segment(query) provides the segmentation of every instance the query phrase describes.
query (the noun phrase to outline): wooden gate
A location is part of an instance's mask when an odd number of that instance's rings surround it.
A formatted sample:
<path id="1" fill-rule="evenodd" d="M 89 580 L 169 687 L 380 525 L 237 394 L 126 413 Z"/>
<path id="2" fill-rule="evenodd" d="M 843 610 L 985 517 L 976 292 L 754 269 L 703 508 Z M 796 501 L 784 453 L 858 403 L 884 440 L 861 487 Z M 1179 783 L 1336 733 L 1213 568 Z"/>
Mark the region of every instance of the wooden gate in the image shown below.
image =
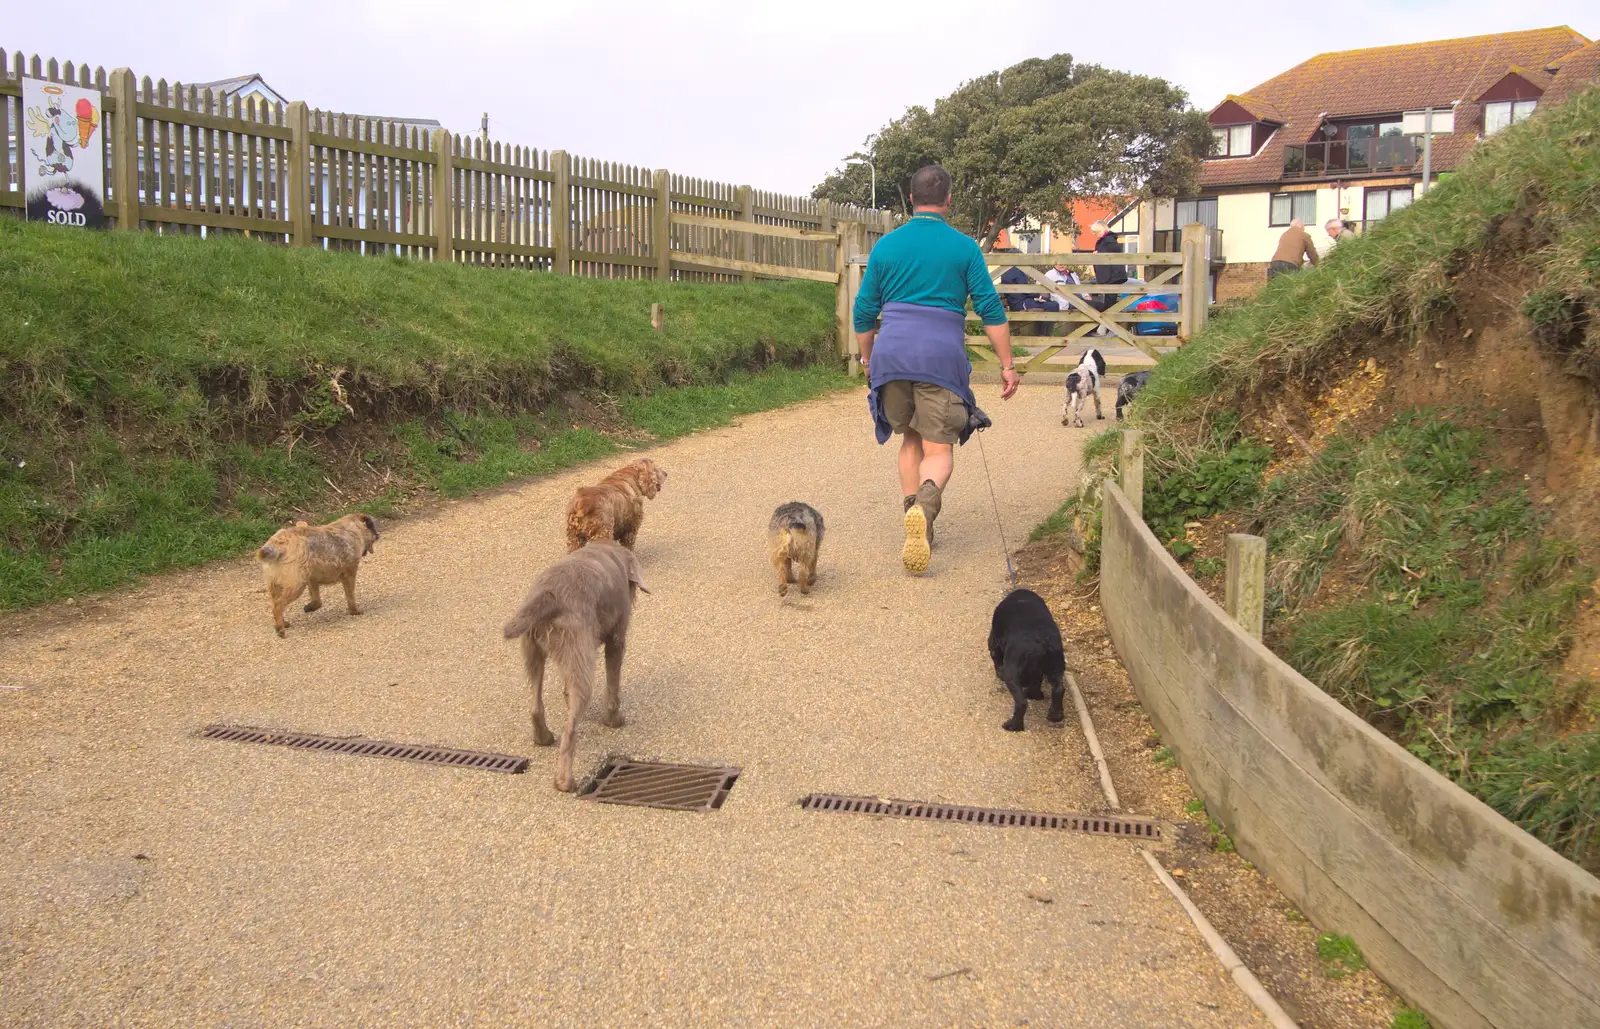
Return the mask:
<path id="1" fill-rule="evenodd" d="M 1028 357 L 1015 361 L 1018 371 L 1041 370 L 1049 360 L 1099 327 L 1108 331 L 1112 340 L 1134 347 L 1154 360 L 1160 359 L 1152 341 L 1168 337 L 1138 336 L 1137 326 L 1147 323 L 1177 323 L 1175 342 L 1184 342 L 1204 327 L 1209 300 L 1209 279 L 1202 226 L 1192 226 L 1197 232 L 1185 229 L 1180 252 L 1144 253 L 986 254 L 986 262 L 1002 298 L 1017 294 L 1040 296 L 1065 305 L 1064 310 L 1008 311 L 1009 323 L 1041 322 L 1067 326 L 1064 334 L 1053 337 L 1012 335 L 1014 348 L 1020 342 L 1032 350 Z M 1127 266 L 1133 281 L 1117 284 L 1083 283 L 1062 285 L 1047 278 L 1043 271 L 1058 262 L 1079 268 L 1112 265 Z M 977 368 L 998 365 L 986 335 L 968 335 L 967 342 Z M 1133 309 L 1149 296 L 1177 296 L 1177 311 L 1139 311 Z M 1012 267 L 1026 273 L 1029 283 L 1000 284 L 999 278 Z M 1107 297 L 1113 300 L 1101 310 L 1089 301 Z"/>

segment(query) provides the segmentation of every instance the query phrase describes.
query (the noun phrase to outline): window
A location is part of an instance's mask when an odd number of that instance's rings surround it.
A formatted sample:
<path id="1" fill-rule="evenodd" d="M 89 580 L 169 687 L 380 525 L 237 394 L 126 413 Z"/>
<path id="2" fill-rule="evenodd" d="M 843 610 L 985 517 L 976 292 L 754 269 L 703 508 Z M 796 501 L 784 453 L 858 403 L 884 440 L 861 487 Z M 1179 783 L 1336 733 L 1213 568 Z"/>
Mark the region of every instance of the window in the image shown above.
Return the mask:
<path id="1" fill-rule="evenodd" d="M 1175 201 L 1175 228 L 1181 230 L 1184 226 L 1198 222 L 1210 228 L 1217 228 L 1217 201 L 1215 197 L 1207 198 L 1182 199 Z"/>
<path id="2" fill-rule="evenodd" d="M 1234 157 L 1251 155 L 1253 150 L 1253 125 L 1246 124 L 1212 129 L 1216 152 L 1213 156 Z"/>
<path id="3" fill-rule="evenodd" d="M 1351 140 L 1398 136 L 1403 135 L 1404 123 L 1400 120 L 1354 124 L 1347 126 L 1346 137 Z"/>
<path id="4" fill-rule="evenodd" d="M 1294 219 L 1299 219 L 1308 226 L 1316 223 L 1316 195 L 1314 191 L 1301 192 L 1273 194 L 1270 199 L 1269 222 L 1270 226 L 1286 226 Z"/>
<path id="5" fill-rule="evenodd" d="M 1485 135 L 1493 134 L 1511 124 L 1524 120 L 1532 114 L 1536 108 L 1537 100 L 1518 100 L 1488 103 L 1484 105 Z"/>
<path id="6" fill-rule="evenodd" d="M 1395 188 L 1369 188 L 1365 191 L 1364 204 L 1364 220 L 1369 223 L 1380 220 L 1388 214 L 1409 205 L 1412 201 L 1414 194 L 1411 186 Z"/>

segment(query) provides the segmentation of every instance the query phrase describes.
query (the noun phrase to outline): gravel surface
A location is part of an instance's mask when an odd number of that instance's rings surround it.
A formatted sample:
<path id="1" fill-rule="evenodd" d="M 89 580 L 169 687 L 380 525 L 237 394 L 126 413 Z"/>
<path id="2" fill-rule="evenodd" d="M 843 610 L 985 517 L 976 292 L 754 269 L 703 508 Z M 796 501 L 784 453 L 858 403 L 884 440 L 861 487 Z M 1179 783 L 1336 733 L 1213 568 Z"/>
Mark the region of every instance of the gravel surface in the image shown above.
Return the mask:
<path id="1" fill-rule="evenodd" d="M 163 578 L 138 591 L 0 621 L 0 685 L 0 732 L 0 1024 L 8 1026 L 625 1026 L 1240 1026 L 1261 1022 L 1129 844 L 1106 839 L 800 812 L 794 801 L 814 790 L 1068 811 L 1099 807 L 1096 779 L 1074 720 L 1050 727 L 1035 703 L 1027 733 L 1002 733 L 1010 702 L 993 678 L 983 641 L 1006 575 L 976 444 L 961 450 L 928 575 L 903 574 L 893 448 L 874 446 L 861 395 L 851 393 L 764 415 L 653 450 L 672 478 L 648 510 L 638 549 L 653 595 L 639 597 L 623 681 L 624 729 L 581 723 L 575 770 L 587 776 L 607 754 L 738 764 L 744 773 L 722 810 L 704 815 L 593 805 L 552 789 L 553 749 L 533 748 L 519 653 L 499 632 L 535 572 L 562 553 L 561 511 L 573 486 L 607 470 L 591 466 L 389 526 L 357 583 L 364 616 L 348 617 L 337 598 L 313 616 L 293 611 L 286 640 L 274 637 L 258 572 L 246 561 Z M 1069 492 L 1085 431 L 1059 427 L 1060 391 L 1034 386 L 1003 406 L 993 386 L 978 389 L 997 426 L 982 436 L 1007 535 L 1014 545 Z M 529 775 L 509 776 L 196 740 L 191 731 L 213 721 L 531 753 Z M 812 502 L 828 519 L 818 584 L 811 597 L 778 598 L 762 535 L 773 506 L 792 498 Z M 564 700 L 551 696 L 551 723 L 564 720 Z"/>

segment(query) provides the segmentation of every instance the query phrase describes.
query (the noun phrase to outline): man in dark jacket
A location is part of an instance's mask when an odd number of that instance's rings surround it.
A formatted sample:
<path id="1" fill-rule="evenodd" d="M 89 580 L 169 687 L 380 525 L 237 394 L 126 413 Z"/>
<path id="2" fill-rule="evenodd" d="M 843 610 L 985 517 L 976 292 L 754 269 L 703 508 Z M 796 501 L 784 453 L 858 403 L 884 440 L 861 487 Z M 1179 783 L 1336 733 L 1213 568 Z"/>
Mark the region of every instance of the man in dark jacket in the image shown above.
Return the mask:
<path id="1" fill-rule="evenodd" d="M 1095 221 L 1090 228 L 1097 238 L 1094 249 L 1096 253 L 1124 253 L 1120 242 L 1104 221 Z M 1127 265 L 1096 264 L 1094 271 L 1094 283 L 1113 285 L 1126 283 L 1129 279 Z M 1116 292 L 1089 294 L 1089 303 L 1098 310 L 1104 312 L 1120 298 Z M 1111 335 L 1110 331 L 1104 328 L 1096 328 L 1093 335 Z"/>

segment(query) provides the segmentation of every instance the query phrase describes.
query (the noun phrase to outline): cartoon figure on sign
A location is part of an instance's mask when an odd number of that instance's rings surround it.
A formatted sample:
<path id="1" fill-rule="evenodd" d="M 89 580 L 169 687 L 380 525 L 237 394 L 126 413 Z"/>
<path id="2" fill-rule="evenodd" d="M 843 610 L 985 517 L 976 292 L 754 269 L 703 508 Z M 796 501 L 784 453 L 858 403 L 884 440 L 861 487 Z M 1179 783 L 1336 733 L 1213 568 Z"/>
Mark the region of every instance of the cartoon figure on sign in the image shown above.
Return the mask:
<path id="1" fill-rule="evenodd" d="M 104 168 L 103 147 L 95 132 L 100 129 L 102 97 L 97 90 L 25 78 L 23 91 L 28 154 L 33 160 L 25 162 L 28 216 L 61 226 L 96 227 L 103 221 Z"/>
<path id="2" fill-rule="evenodd" d="M 48 98 L 44 112 L 36 107 L 27 112 L 29 133 L 33 138 L 30 147 L 39 164 L 39 175 L 68 174 L 74 165 L 74 151 L 85 147 L 98 126 L 100 114 L 87 98 L 79 98 L 72 115 L 67 115 L 60 94 L 56 92 Z"/>

